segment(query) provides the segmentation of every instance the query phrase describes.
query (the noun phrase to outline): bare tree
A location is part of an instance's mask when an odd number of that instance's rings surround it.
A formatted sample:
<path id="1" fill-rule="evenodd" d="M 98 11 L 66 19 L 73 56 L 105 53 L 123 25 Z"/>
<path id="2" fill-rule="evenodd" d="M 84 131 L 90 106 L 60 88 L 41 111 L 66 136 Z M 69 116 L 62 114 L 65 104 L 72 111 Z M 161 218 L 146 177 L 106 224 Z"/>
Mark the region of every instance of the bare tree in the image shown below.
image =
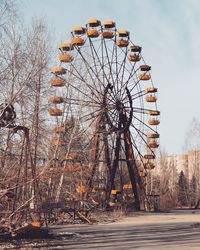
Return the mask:
<path id="1" fill-rule="evenodd" d="M 187 181 L 190 183 L 193 177 L 193 182 L 197 182 L 192 184 L 195 185 L 197 190 L 197 200 L 200 200 L 200 121 L 195 117 L 194 117 L 188 128 L 187 133 L 186 131 L 186 136 L 184 146 L 184 150 L 186 154 L 187 152 L 188 157 L 188 161 L 187 165 L 188 171 Z"/>
<path id="2" fill-rule="evenodd" d="M 184 148 L 183 148 L 185 152 L 192 150 L 199 150 L 200 148 L 200 122 L 195 116 L 189 125 L 188 130 L 187 130 L 184 144 Z"/>
<path id="3" fill-rule="evenodd" d="M 177 171 L 176 166 L 174 162 L 174 156 L 170 156 L 163 150 L 164 151 L 160 151 L 160 155 L 157 161 L 158 168 L 159 168 L 155 175 L 154 180 L 156 180 L 156 183 L 154 183 L 154 187 L 157 191 L 156 192 L 160 194 L 160 202 L 161 208 L 165 209 L 167 208 L 176 206 L 177 200 Z"/>
<path id="4" fill-rule="evenodd" d="M 13 133 L 13 131 L 3 127 L 0 131 L 1 140 L 0 145 L 1 173 L 0 190 L 11 190 L 15 192 L 15 197 L 21 197 L 21 202 L 26 200 L 32 201 L 32 175 L 28 166 L 33 165 L 35 170 L 39 163 L 41 158 L 47 157 L 49 141 L 48 136 L 49 131 L 47 123 L 46 100 L 46 96 L 49 89 L 49 64 L 51 57 L 51 40 L 44 20 L 33 20 L 32 25 L 29 29 L 25 29 L 22 23 L 16 17 L 15 22 L 8 21 L 13 6 L 6 4 L 11 4 L 11 1 L 4 1 L 0 3 L 0 12 L 2 11 L 0 18 L 0 24 L 1 34 L 0 47 L 1 51 L 0 58 L 0 85 L 1 89 L 0 98 L 0 102 L 5 102 L 14 105 L 17 114 L 16 125 L 22 125 L 31 131 L 28 144 L 24 138 L 23 133 Z M 27 192 L 22 193 L 26 186 Z"/>
<path id="5" fill-rule="evenodd" d="M 10 31 L 10 25 L 12 25 L 18 18 L 18 11 L 16 5 L 16 1 L 14 0 L 1 0 L 0 3 L 0 36 L 1 38 L 4 34 L 5 33 L 9 33 Z"/>

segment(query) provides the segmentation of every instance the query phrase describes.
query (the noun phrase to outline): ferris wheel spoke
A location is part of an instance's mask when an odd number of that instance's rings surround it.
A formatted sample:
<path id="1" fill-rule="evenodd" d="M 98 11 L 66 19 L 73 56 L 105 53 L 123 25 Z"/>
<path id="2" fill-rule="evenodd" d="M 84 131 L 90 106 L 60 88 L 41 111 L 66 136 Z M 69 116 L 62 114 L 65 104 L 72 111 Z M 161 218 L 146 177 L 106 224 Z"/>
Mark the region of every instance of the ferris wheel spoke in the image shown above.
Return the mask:
<path id="1" fill-rule="evenodd" d="M 96 123 L 96 119 L 92 119 L 88 125 L 86 129 L 85 127 L 83 130 L 83 134 L 86 134 L 87 138 L 89 138 L 88 136 L 88 132 L 87 134 L 88 130 L 88 126 L 89 128 L 92 127 L 93 123 Z M 86 148 L 89 144 L 90 146 L 90 143 L 93 139 L 95 135 L 95 133 L 93 133 L 91 138 L 90 138 L 88 142 L 85 146 Z"/>
<path id="2" fill-rule="evenodd" d="M 145 112 L 147 111 L 141 108 L 135 108 L 135 106 L 133 109 L 133 113 L 148 114 L 149 113 Z"/>
<path id="3" fill-rule="evenodd" d="M 115 124 L 115 120 L 116 120 L 114 115 L 112 114 L 110 114 L 109 118 L 112 118 L 107 121 L 109 124 L 109 126 L 112 122 L 112 125 Z"/>
<path id="4" fill-rule="evenodd" d="M 110 90 L 107 95 L 107 97 L 109 93 L 109 95 L 111 99 L 112 102 L 113 100 L 114 104 L 116 100 L 116 96 L 114 92 L 113 93 L 113 90 L 114 89 Z M 108 98 L 110 101 L 109 97 Z"/>
<path id="5" fill-rule="evenodd" d="M 106 57 L 107 61 L 106 61 L 108 65 L 109 73 L 109 81 L 110 83 L 110 78 L 112 78 L 113 85 L 112 83 L 113 87 L 115 82 L 115 80 L 114 82 L 113 73 L 114 73 L 112 69 L 112 65 L 114 64 L 114 59 L 115 49 L 115 45 L 113 45 L 112 50 L 107 47 L 106 44 L 105 40 L 104 39 L 104 44 L 107 57 L 106 55 Z M 111 55 L 109 58 L 108 54 L 109 55 L 109 51 Z M 110 61 L 109 59 L 110 57 Z"/>
<path id="6" fill-rule="evenodd" d="M 147 94 L 148 93 L 144 90 L 142 90 L 138 92 L 131 95 L 132 100 L 134 100 L 143 96 Z"/>
<path id="7" fill-rule="evenodd" d="M 121 49 L 121 53 L 118 53 L 118 46 L 116 44 L 116 40 L 115 42 L 115 52 L 116 50 L 115 57 L 116 71 L 117 87 L 117 96 L 119 93 L 120 95 L 123 88 L 124 88 L 123 84 L 123 76 L 126 68 L 125 67 L 127 54 L 128 50 L 126 46 L 126 49 L 125 53 L 123 49 Z M 117 59 L 121 57 L 121 55 L 123 55 L 123 59 L 122 62 Z M 122 69 L 122 77 L 120 78 L 119 78 L 121 71 Z"/>
<path id="8" fill-rule="evenodd" d="M 104 43 L 105 53 L 106 51 L 106 56 L 109 68 L 109 76 L 108 81 L 111 77 L 112 81 L 112 85 L 115 86 L 115 82 L 113 76 L 112 64 L 110 63 L 113 62 L 114 50 L 115 47 L 113 46 L 112 54 L 111 57 L 111 61 L 110 61 L 109 57 L 110 59 L 109 55 L 108 50 L 105 40 L 106 39 L 103 39 Z M 113 89 L 116 95 L 116 92 L 114 88 Z"/>
<path id="9" fill-rule="evenodd" d="M 144 125 L 146 127 L 155 133 L 157 133 L 154 129 L 149 126 L 143 121 L 141 120 L 133 114 L 133 116 L 136 120 L 140 122 L 140 124 Z M 133 124 L 130 125 L 135 126 Z"/>
<path id="10" fill-rule="evenodd" d="M 140 81 L 140 80 L 135 81 L 134 79 L 134 84 L 131 88 L 130 90 L 130 94 L 134 89 L 135 87 L 139 85 Z"/>
<path id="11" fill-rule="evenodd" d="M 120 95 L 123 89 L 122 87 L 123 85 L 124 80 L 125 66 L 128 52 L 128 48 L 126 46 L 126 51 L 124 53 L 124 58 L 120 66 L 120 68 L 118 72 L 117 73 L 118 77 L 117 75 L 118 78 L 121 71 L 122 69 L 122 75 L 120 81 L 121 85 L 120 90 Z"/>
<path id="12" fill-rule="evenodd" d="M 99 63 L 100 67 L 100 69 L 98 73 L 97 71 L 97 76 L 102 70 L 103 74 L 103 85 L 105 89 L 106 85 L 104 83 L 104 77 L 106 80 L 108 85 L 109 81 L 107 77 L 107 73 L 106 75 L 104 68 L 104 64 L 102 60 L 102 63 L 98 54 L 98 51 L 96 50 L 94 45 L 92 41 L 91 40 L 90 38 L 91 51 L 92 51 L 94 61 L 95 61 L 95 57 L 96 56 L 97 59 Z M 94 57 L 94 52 L 95 54 L 95 55 Z M 103 57 L 102 58 L 103 60 Z"/>
<path id="13" fill-rule="evenodd" d="M 108 112 L 112 113 L 110 114 L 115 114 L 115 117 L 117 115 L 118 117 L 119 114 L 114 106 L 113 108 L 108 110 Z"/>
<path id="14" fill-rule="evenodd" d="M 148 150 L 152 151 L 150 152 L 154 154 L 153 150 L 150 148 L 147 142 L 144 138 L 143 135 L 144 137 L 145 133 L 144 135 L 140 133 L 142 132 L 139 130 L 134 126 L 133 126 L 140 137 L 144 143 L 145 147 L 149 149 Z"/>
<path id="15" fill-rule="evenodd" d="M 114 106 L 116 102 L 116 97 L 113 92 L 114 91 L 109 91 L 111 92 L 108 92 L 106 96 L 106 100 L 111 101 L 109 102 L 113 103 Z"/>
<path id="16" fill-rule="evenodd" d="M 91 120 L 91 119 L 95 119 L 99 116 L 99 111 L 100 113 L 101 109 L 98 109 L 98 110 L 91 112 L 85 115 L 80 117 L 80 122 L 81 120 L 85 122 Z M 92 117 L 90 117 L 85 120 L 84 119 L 89 116 L 90 116 Z M 96 114 L 97 112 L 98 114 Z"/>
<path id="17" fill-rule="evenodd" d="M 137 113 L 148 114 L 151 112 L 155 111 L 156 110 L 142 108 L 134 107 L 133 108 L 133 112 Z"/>
<path id="18" fill-rule="evenodd" d="M 72 105 L 76 106 L 80 106 L 82 108 L 88 107 L 91 108 L 97 108 L 100 106 L 91 105 L 93 104 L 86 103 L 82 104 L 84 103 L 80 104 L 79 102 L 68 101 L 70 102 L 65 102 L 68 104 L 74 106 Z"/>
<path id="19" fill-rule="evenodd" d="M 144 165 L 143 156 L 137 146 L 134 139 L 132 133 L 131 135 L 131 139 L 133 147 L 135 148 L 137 152 L 139 157 L 140 157 L 140 162 L 141 160 L 143 167 Z M 154 156 L 154 152 L 152 152 L 153 154 Z"/>
<path id="20" fill-rule="evenodd" d="M 141 135 L 146 136 L 146 134 L 142 131 L 138 129 L 135 125 L 131 124 L 131 126 L 135 129 L 137 133 L 141 136 Z M 145 140 L 144 139 L 144 141 L 145 141 Z"/>
<path id="21" fill-rule="evenodd" d="M 146 65 L 147 64 L 143 56 L 142 57 L 142 53 L 140 53 L 141 58 L 144 64 Z"/>
<path id="22" fill-rule="evenodd" d="M 74 74 L 74 72 L 72 71 L 69 72 L 80 80 L 90 89 L 91 93 L 95 95 L 96 99 L 100 101 L 99 96 L 101 96 L 101 94 L 98 90 L 98 89 L 94 87 L 90 84 L 87 83 L 87 79 L 86 81 L 83 77 L 72 63 L 71 64 L 71 65 L 75 71 L 78 75 Z"/>
<path id="23" fill-rule="evenodd" d="M 130 64 L 131 69 L 128 79 L 129 82 L 131 78 L 136 74 L 139 69 L 140 68 L 135 69 L 137 64 L 136 60 L 135 62 L 133 62 L 129 61 L 129 66 Z M 140 53 L 139 51 L 139 56 L 143 59 L 142 55 L 141 51 Z M 144 64 L 145 64 L 147 63 L 143 60 Z M 131 41 L 131 45 L 135 45 L 132 43 Z"/>
<path id="24" fill-rule="evenodd" d="M 110 109 L 111 104 L 114 109 L 115 105 L 115 99 L 114 101 L 112 97 L 110 98 L 112 98 L 111 100 L 108 96 L 106 99 L 107 103 L 109 100 L 109 104 L 108 105 Z"/>
<path id="25" fill-rule="evenodd" d="M 98 54 L 94 52 L 94 47 L 93 43 L 89 37 L 90 48 L 92 56 L 94 66 L 96 73 L 96 75 L 100 75 L 101 70 L 102 66 L 101 65 L 100 70 L 97 69 L 97 65 L 95 57 L 95 54 L 98 60 L 99 60 Z M 102 85 L 100 84 L 99 83 L 100 92 L 103 93 Z M 103 85 L 103 87 L 105 87 L 104 82 L 102 83 Z"/>
<path id="26" fill-rule="evenodd" d="M 115 35 L 114 47 L 115 48 L 113 48 L 115 52 L 114 51 L 115 57 L 115 65 L 116 77 L 115 81 L 116 87 L 116 91 L 117 93 L 115 94 L 118 94 L 119 90 L 118 75 L 118 52 L 116 42 L 116 37 Z"/>
<path id="27" fill-rule="evenodd" d="M 103 41 L 103 37 L 101 37 L 101 43 L 100 41 L 101 47 L 101 57 L 100 62 L 101 60 L 100 66 L 101 64 L 103 68 L 104 66 L 104 50 Z M 106 74 L 105 74 L 103 74 L 103 83 L 105 80 L 105 78 L 108 83 L 107 76 Z"/>
<path id="28" fill-rule="evenodd" d="M 128 75 L 127 79 L 125 83 L 125 87 L 127 87 L 127 85 L 132 78 L 133 80 L 134 74 L 135 76 L 137 72 L 138 70 L 139 69 L 135 69 L 136 62 L 135 64 L 134 62 L 134 64 L 130 71 L 128 69 L 127 72 L 129 73 L 129 77 Z"/>
<path id="29" fill-rule="evenodd" d="M 116 128 L 117 126 L 119 118 L 118 120 L 118 114 L 116 112 L 109 115 L 114 119 L 110 122 L 113 123 L 115 126 Z"/>
<path id="30" fill-rule="evenodd" d="M 116 112 L 115 109 L 111 110 L 110 108 L 108 111 L 108 114 L 113 115 L 115 115 Z"/>
<path id="31" fill-rule="evenodd" d="M 98 85 L 97 87 L 94 78 L 93 80 L 92 74 L 95 76 L 98 81 L 98 83 L 103 84 L 101 80 L 100 80 L 98 75 L 97 75 L 93 69 L 89 64 L 81 52 L 80 48 L 78 48 L 76 47 L 77 52 L 78 52 L 82 59 L 86 67 L 86 68 L 91 80 L 92 80 L 92 84 L 93 83 L 96 90 L 98 89 Z"/>
<path id="32" fill-rule="evenodd" d="M 131 79 L 133 79 L 134 83 L 134 86 L 131 88 L 130 93 L 132 92 L 132 91 L 139 82 L 139 81 L 134 79 L 133 76 L 136 75 L 138 68 L 136 71 L 135 68 L 136 63 L 135 62 L 130 72 L 129 71 L 129 75 L 125 83 L 124 84 L 124 91 L 121 93 L 124 94 L 125 90 L 125 89 L 128 85 Z"/>
<path id="33" fill-rule="evenodd" d="M 95 57 L 96 55 L 97 59 L 99 59 L 98 56 L 98 54 L 94 52 L 94 46 L 92 41 L 90 37 L 89 39 L 90 47 L 89 45 L 90 49 L 92 55 L 93 63 L 96 73 L 96 75 L 100 75 L 98 74 L 100 73 L 97 68 L 97 65 Z"/>
<path id="34" fill-rule="evenodd" d="M 144 93 L 141 93 L 142 91 L 141 92 L 140 90 L 140 95 L 138 91 L 139 96 L 138 94 L 137 96 L 135 95 L 137 97 L 132 98 L 133 101 L 146 95 L 147 94 L 143 92 Z"/>
<path id="35" fill-rule="evenodd" d="M 66 101 L 64 102 L 68 103 L 67 101 L 69 100 L 69 103 L 73 104 L 78 105 L 82 104 L 83 102 L 84 104 L 85 105 L 93 107 L 96 107 L 94 108 L 99 107 L 100 103 L 93 102 L 91 101 L 87 101 L 80 99 L 73 98 L 69 97 L 71 98 L 66 98 Z M 73 103 L 70 102 L 74 101 L 73 102 Z"/>
<path id="36" fill-rule="evenodd" d="M 131 94 L 132 100 L 135 100 L 148 94 L 144 91 L 146 90 L 142 90 L 137 93 L 133 95 L 132 96 Z"/>
<path id="37" fill-rule="evenodd" d="M 92 96 L 91 98 L 91 94 L 90 96 L 88 92 L 86 95 L 86 91 L 84 92 L 79 88 L 71 84 L 69 85 L 79 93 L 83 94 L 83 95 L 91 100 L 93 101 L 91 102 L 94 102 L 96 104 L 100 104 L 100 102 L 97 102 Z"/>

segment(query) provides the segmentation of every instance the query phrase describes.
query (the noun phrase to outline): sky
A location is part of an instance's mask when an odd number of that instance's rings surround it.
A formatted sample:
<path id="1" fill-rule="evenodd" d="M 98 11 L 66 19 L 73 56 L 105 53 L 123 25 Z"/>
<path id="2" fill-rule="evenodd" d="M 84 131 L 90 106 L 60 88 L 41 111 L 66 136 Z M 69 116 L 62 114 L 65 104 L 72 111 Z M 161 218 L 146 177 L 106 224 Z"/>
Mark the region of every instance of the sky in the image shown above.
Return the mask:
<path id="1" fill-rule="evenodd" d="M 154 84 L 158 89 L 158 108 L 161 112 L 161 121 L 159 128 L 161 149 L 166 151 L 169 154 L 179 154 L 183 153 L 184 144 L 189 126 L 194 117 L 200 118 L 199 106 L 200 98 L 200 82 L 198 78 L 200 66 L 200 34 L 199 30 L 200 24 L 200 0 L 194 0 L 110 0 L 19 0 L 23 15 L 24 13 L 25 22 L 29 23 L 33 17 L 41 17 L 45 18 L 49 25 L 55 38 L 55 43 L 65 39 L 72 26 L 83 26 L 87 19 L 94 18 L 101 20 L 112 20 L 116 22 L 118 29 L 126 29 L 130 31 L 131 40 L 135 44 L 139 44 L 143 49 L 143 55 L 147 64 L 152 66 L 151 74 Z"/>

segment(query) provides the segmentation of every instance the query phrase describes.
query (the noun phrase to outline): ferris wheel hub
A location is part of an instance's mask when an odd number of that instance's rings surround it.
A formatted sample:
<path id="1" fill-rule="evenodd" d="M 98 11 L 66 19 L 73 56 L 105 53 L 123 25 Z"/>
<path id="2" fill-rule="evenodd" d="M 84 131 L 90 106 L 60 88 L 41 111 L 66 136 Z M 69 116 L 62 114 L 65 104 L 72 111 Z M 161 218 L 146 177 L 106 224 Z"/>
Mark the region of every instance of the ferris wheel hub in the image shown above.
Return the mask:
<path id="1" fill-rule="evenodd" d="M 123 111 L 124 107 L 123 103 L 119 100 L 117 100 L 115 106 L 117 111 L 120 113 Z"/>

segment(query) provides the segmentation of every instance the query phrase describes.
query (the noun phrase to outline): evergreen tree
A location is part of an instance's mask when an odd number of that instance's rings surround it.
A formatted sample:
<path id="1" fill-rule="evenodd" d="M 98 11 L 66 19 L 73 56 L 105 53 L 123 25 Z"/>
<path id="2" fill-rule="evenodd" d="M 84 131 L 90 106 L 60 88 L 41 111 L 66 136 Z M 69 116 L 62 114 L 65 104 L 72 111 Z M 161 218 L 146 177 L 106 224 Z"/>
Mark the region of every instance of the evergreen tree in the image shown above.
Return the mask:
<path id="1" fill-rule="evenodd" d="M 182 206 L 187 206 L 188 204 L 188 183 L 183 171 L 181 171 L 179 176 L 178 185 L 178 201 L 182 208 Z"/>

